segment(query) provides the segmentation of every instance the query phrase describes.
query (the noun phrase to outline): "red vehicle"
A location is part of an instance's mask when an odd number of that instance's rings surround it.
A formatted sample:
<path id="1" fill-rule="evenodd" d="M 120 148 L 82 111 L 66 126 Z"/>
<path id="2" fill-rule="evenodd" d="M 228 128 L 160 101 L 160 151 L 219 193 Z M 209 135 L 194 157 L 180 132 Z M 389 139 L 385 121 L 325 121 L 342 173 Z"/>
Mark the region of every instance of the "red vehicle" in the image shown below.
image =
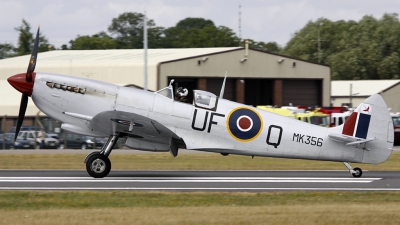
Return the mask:
<path id="1" fill-rule="evenodd" d="M 400 143 L 400 116 L 397 112 L 396 114 L 392 113 L 391 112 L 392 122 L 393 120 L 394 132 L 394 143 L 395 145 L 399 145 Z"/>
<path id="2" fill-rule="evenodd" d="M 338 126 L 344 123 L 344 122 L 350 114 L 351 113 L 345 113 L 349 111 L 347 107 L 343 107 L 339 106 L 340 107 L 322 107 L 318 109 L 318 111 L 329 115 L 330 119 L 330 127 L 333 127 Z"/>

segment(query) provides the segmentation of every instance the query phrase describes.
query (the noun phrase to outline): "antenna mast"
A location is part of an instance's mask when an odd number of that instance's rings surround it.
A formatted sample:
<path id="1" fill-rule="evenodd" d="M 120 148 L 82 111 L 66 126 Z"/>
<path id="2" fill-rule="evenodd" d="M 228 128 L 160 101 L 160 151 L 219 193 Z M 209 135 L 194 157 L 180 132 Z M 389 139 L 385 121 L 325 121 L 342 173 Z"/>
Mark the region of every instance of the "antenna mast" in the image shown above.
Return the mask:
<path id="1" fill-rule="evenodd" d="M 239 19 L 238 23 L 239 21 L 238 26 L 238 35 L 240 39 L 241 40 L 242 40 L 241 29 L 241 6 L 239 3 L 239 17 L 238 21 Z"/>
<path id="2" fill-rule="evenodd" d="M 147 51 L 148 47 L 147 38 L 147 23 L 146 10 L 144 13 L 143 24 L 144 22 L 143 26 L 144 30 L 143 28 L 144 35 L 143 33 L 144 42 L 143 40 L 144 46 L 143 46 L 144 48 L 144 85 L 143 89 L 147 91 L 147 80 L 148 76 L 147 71 Z"/>

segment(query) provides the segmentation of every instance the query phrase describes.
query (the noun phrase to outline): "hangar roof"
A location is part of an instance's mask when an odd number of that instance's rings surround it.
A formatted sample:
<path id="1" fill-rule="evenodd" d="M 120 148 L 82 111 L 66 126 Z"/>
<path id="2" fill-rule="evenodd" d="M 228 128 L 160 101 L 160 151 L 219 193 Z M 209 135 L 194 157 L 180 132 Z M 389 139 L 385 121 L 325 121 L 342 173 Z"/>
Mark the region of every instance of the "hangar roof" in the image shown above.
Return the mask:
<path id="1" fill-rule="evenodd" d="M 39 53 L 35 71 L 69 75 L 94 79 L 115 84 L 132 84 L 140 86 L 144 85 L 144 49 L 119 49 L 117 50 L 57 50 Z M 148 89 L 153 90 L 157 90 L 157 66 L 162 62 L 178 60 L 196 57 L 201 57 L 212 54 L 217 54 L 244 49 L 241 47 L 224 47 L 220 48 L 196 48 L 164 49 L 148 49 Z M 5 80 L 12 75 L 26 71 L 30 56 L 30 55 L 15 57 L 0 60 L 0 80 Z"/>
<path id="2" fill-rule="evenodd" d="M 352 84 L 352 92 L 355 97 L 360 96 L 367 96 L 385 91 L 400 83 L 400 80 L 347 80 L 335 81 L 331 81 L 331 88 L 332 92 L 331 95 L 332 97 L 339 96 L 350 96 L 350 84 Z"/>
<path id="3" fill-rule="evenodd" d="M 131 71 L 138 70 L 143 71 L 144 59 L 144 49 L 119 49 L 117 50 L 57 50 L 38 53 L 38 60 L 35 71 L 40 72 L 51 72 L 56 71 L 56 73 L 67 74 L 71 73 L 69 69 L 70 65 L 92 68 L 96 67 L 100 70 L 106 70 L 107 67 L 129 67 Z M 25 72 L 31 55 L 22 56 L 4 59 L 0 60 L 0 96 L 8 96 L 5 98 L 3 97 L 0 102 L 0 115 L 10 115 L 14 116 L 18 115 L 19 106 L 21 99 L 21 94 L 12 87 L 5 79 L 17 73 Z M 243 49 L 242 47 L 223 47 L 221 48 L 191 48 L 169 49 L 148 49 L 148 67 L 150 76 L 160 62 L 175 60 L 229 51 Z M 39 110 L 29 98 L 26 116 L 34 116 Z M 112 79 L 106 81 L 116 84 L 128 84 L 112 75 Z"/>
<path id="4" fill-rule="evenodd" d="M 144 49 L 118 49 L 116 50 L 57 50 L 38 53 L 38 62 L 36 68 L 37 72 L 42 67 L 49 64 L 53 65 L 56 64 L 69 64 L 71 60 L 75 63 L 84 64 L 86 65 L 91 64 L 99 65 L 100 62 L 104 66 L 112 64 L 135 64 L 143 66 L 144 60 Z M 244 49 L 241 47 L 220 47 L 216 48 L 190 48 L 168 49 L 148 49 L 148 66 L 156 65 L 160 62 L 173 60 L 221 52 L 240 49 Z M 27 67 L 29 61 L 30 55 L 22 56 L 4 59 L 0 60 L 0 67 L 11 67 L 20 66 L 24 68 Z"/>

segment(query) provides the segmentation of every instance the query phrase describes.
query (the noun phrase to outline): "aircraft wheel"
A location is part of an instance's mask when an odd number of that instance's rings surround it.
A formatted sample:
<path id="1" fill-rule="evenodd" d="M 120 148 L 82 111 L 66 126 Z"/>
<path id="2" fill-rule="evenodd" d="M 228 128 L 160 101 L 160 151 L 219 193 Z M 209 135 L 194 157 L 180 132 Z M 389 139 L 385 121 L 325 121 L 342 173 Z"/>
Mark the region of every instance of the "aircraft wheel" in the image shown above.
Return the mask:
<path id="1" fill-rule="evenodd" d="M 95 178 L 101 178 L 106 177 L 109 173 L 111 169 L 111 163 L 108 157 L 98 153 L 91 156 L 90 156 L 86 163 L 86 168 L 89 175 Z"/>
<path id="2" fill-rule="evenodd" d="M 362 176 L 362 170 L 359 168 L 357 167 L 353 169 L 354 171 L 354 173 L 352 173 L 353 177 L 356 177 L 357 178 Z"/>

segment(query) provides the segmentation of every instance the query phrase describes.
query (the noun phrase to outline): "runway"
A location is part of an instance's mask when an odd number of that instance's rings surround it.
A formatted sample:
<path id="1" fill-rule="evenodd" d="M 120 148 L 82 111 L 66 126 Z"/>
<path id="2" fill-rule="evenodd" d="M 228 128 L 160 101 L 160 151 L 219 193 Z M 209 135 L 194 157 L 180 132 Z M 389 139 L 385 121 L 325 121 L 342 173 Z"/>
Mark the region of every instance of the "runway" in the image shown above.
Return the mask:
<path id="1" fill-rule="evenodd" d="M 348 171 L 227 171 L 125 171 L 115 170 L 110 173 L 108 177 L 100 179 L 90 178 L 85 171 L 71 170 L 0 170 L 0 190 L 120 190 L 143 191 L 204 191 L 208 192 L 217 191 L 254 192 L 281 191 L 400 191 L 400 177 L 398 172 L 394 171 L 364 171 L 363 178 L 353 178 Z"/>

